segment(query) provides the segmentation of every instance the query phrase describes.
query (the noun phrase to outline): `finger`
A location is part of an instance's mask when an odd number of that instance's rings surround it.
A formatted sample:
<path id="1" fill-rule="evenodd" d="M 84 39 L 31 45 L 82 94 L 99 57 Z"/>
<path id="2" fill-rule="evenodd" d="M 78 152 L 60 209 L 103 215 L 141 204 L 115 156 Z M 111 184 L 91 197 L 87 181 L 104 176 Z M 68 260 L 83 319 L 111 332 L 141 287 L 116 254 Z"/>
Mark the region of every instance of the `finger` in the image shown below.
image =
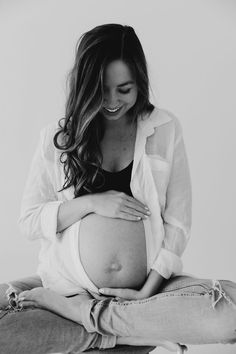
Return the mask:
<path id="1" fill-rule="evenodd" d="M 139 217 L 144 218 L 148 218 L 149 214 L 148 215 L 146 210 L 146 213 L 142 212 L 143 211 L 138 211 L 135 209 L 128 207 L 124 206 L 122 209 L 122 213 L 123 212 Z"/>
<path id="2" fill-rule="evenodd" d="M 106 288 L 105 288 L 101 288 L 100 290 L 99 288 L 99 292 L 104 295 L 112 296 L 116 296 L 120 297 L 120 295 L 123 289 Z"/>
<path id="3" fill-rule="evenodd" d="M 142 217 L 138 216 L 135 216 L 131 214 L 123 212 L 120 212 L 117 217 L 125 220 L 132 221 L 139 221 L 143 218 Z"/>
<path id="4" fill-rule="evenodd" d="M 21 292 L 18 296 L 18 300 L 21 301 L 25 300 L 30 301 L 35 301 L 36 294 L 35 292 L 36 288 L 35 288 L 31 290 L 27 290 L 23 292 Z"/>
<path id="5" fill-rule="evenodd" d="M 149 210 L 148 206 L 136 199 L 135 198 L 128 195 L 126 195 L 126 200 L 127 200 L 133 204 L 143 209 L 148 210 Z"/>
<path id="6" fill-rule="evenodd" d="M 148 207 L 143 206 L 135 203 L 133 201 L 127 200 L 126 200 L 125 205 L 126 206 L 131 209 L 139 212 L 145 215 L 150 215 L 150 211 L 149 211 Z"/>
<path id="7" fill-rule="evenodd" d="M 36 303 L 32 301 L 28 301 L 24 300 L 25 301 L 20 301 L 19 300 L 18 305 L 22 308 L 37 307 L 37 304 Z"/>
<path id="8" fill-rule="evenodd" d="M 26 300 L 24 299 L 29 299 L 30 297 L 30 291 L 28 290 L 21 292 L 18 296 L 19 301 Z"/>
<path id="9" fill-rule="evenodd" d="M 146 205 L 134 198 L 130 196 L 127 196 L 126 200 L 136 206 L 142 209 L 147 210 L 149 209 L 147 205 Z"/>

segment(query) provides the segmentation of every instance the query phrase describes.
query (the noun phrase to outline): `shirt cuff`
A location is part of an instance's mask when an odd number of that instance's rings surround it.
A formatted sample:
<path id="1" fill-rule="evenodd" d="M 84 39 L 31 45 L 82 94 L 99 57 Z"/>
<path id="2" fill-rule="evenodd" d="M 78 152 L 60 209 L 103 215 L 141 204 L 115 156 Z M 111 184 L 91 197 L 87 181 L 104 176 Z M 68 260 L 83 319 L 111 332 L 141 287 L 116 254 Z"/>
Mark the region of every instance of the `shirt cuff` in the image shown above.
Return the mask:
<path id="1" fill-rule="evenodd" d="M 48 239 L 52 239 L 56 237 L 57 231 L 57 217 L 59 208 L 63 201 L 54 201 L 46 203 L 42 210 L 41 217 L 41 227 L 43 236 Z"/>
<path id="2" fill-rule="evenodd" d="M 173 273 L 177 274 L 181 273 L 183 267 L 181 258 L 172 252 L 162 247 L 154 263 L 151 268 L 155 270 L 162 276 L 166 279 L 169 279 Z"/>

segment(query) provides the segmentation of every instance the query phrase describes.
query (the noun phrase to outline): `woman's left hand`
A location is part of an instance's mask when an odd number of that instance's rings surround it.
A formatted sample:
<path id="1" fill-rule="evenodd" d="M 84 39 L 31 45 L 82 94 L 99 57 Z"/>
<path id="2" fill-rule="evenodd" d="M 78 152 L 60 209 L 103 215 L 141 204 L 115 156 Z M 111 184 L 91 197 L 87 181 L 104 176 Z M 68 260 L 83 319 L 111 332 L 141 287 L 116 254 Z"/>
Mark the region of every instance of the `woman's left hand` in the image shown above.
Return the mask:
<path id="1" fill-rule="evenodd" d="M 98 290 L 102 295 L 106 295 L 115 297 L 119 297 L 128 300 L 138 300 L 146 298 L 146 297 L 142 292 L 141 290 L 137 290 L 124 288 L 102 288 Z"/>

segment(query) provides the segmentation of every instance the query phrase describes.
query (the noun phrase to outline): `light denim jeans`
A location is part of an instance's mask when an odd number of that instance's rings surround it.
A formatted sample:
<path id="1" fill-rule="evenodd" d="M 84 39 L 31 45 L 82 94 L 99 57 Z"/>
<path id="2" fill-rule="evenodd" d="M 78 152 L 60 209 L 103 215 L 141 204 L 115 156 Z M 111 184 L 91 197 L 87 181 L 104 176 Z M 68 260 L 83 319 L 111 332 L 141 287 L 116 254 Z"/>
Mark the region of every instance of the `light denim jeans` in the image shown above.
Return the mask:
<path id="1" fill-rule="evenodd" d="M 150 346 L 140 346 L 116 345 L 116 336 L 111 336 L 101 335 L 95 332 L 90 334 L 83 326 L 72 321 L 70 321 L 49 311 L 41 309 L 23 309 L 17 312 L 17 307 L 10 306 L 9 298 L 7 295 L 9 289 L 13 288 L 17 294 L 23 291 L 43 286 L 39 276 L 33 276 L 13 281 L 6 284 L 0 284 L 0 354 L 45 354 L 52 353 L 75 354 L 84 352 L 94 354 L 98 353 L 101 349 L 103 354 L 147 354 L 156 347 Z M 96 350 L 92 348 L 100 348 Z"/>
<path id="2" fill-rule="evenodd" d="M 154 340 L 185 344 L 236 343 L 236 283 L 226 280 L 199 279 L 191 276 L 183 275 L 165 280 L 159 293 L 145 300 L 127 301 L 116 298 L 95 298 L 87 301 L 82 310 L 82 320 L 83 326 L 63 318 L 49 311 L 38 309 L 29 309 L 17 312 L 5 309 L 7 304 L 5 293 L 8 285 L 1 285 L 0 306 L 3 310 L 0 314 L 0 350 L 2 354 L 25 353 L 43 354 L 56 352 L 71 353 L 80 353 L 93 347 L 102 348 L 111 348 L 115 346 L 117 336 L 139 337 L 145 339 L 149 338 L 152 344 Z M 29 281 L 10 283 L 15 287 L 19 286 L 20 290 L 30 289 L 29 285 L 40 286 L 40 281 L 34 278 Z M 148 353 L 152 348 L 142 348 L 144 353 Z M 142 353 L 141 348 L 137 348 L 137 353 Z M 124 348 L 123 353 L 130 353 Z"/>

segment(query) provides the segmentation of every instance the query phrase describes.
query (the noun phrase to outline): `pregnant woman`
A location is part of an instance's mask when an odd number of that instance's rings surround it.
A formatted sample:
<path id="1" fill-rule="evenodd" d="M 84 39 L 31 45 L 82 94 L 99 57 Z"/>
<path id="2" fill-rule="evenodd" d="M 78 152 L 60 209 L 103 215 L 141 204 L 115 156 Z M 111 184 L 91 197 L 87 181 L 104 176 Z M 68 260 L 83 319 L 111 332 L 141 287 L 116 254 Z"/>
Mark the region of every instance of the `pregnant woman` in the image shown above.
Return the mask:
<path id="1" fill-rule="evenodd" d="M 38 147 L 33 160 L 23 199 L 20 220 L 20 226 L 29 239 L 41 239 L 42 246 L 39 259 L 37 287 L 33 289 L 16 285 L 15 312 L 2 307 L 4 315 L 0 321 L 0 344 L 6 348 L 4 353 L 11 352 L 5 338 L 13 337 L 19 327 L 24 323 L 23 335 L 27 344 L 23 351 L 27 354 L 27 348 L 36 353 L 52 352 L 64 348 L 64 352 L 80 352 L 92 347 L 111 348 L 117 344 L 165 346 L 171 350 L 181 349 L 180 343 L 198 344 L 235 341 L 236 317 L 235 305 L 236 297 L 236 285 L 230 281 L 203 280 L 181 275 L 182 265 L 181 256 L 189 239 L 191 223 L 191 182 L 180 122 L 170 112 L 153 106 L 149 100 L 149 83 L 145 57 L 140 43 L 132 27 L 113 24 L 96 27 L 82 36 L 77 49 L 75 63 L 70 75 L 70 89 L 64 118 L 42 130 Z M 42 341 L 43 336 L 37 326 L 37 335 L 40 339 L 40 350 L 28 333 L 35 335 L 34 319 L 37 315 L 37 323 L 44 323 L 49 332 L 63 333 L 64 341 L 61 347 L 55 335 L 54 344 Z M 74 331 L 79 329 L 79 338 L 75 339 Z M 28 330 L 27 323 L 32 325 Z"/>

